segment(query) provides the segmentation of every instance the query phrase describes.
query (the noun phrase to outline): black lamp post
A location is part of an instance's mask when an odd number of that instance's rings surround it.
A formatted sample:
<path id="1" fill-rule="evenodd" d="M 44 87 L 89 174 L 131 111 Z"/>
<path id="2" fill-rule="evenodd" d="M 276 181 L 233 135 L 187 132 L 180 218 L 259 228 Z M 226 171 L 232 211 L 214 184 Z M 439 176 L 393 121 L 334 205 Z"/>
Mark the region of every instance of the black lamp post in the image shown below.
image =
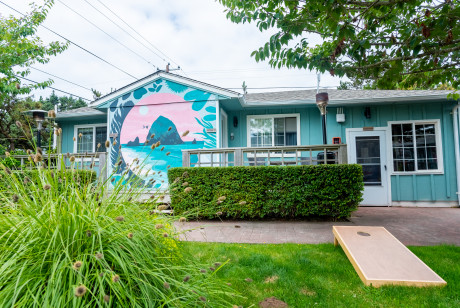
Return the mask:
<path id="1" fill-rule="evenodd" d="M 41 138 L 42 122 L 45 121 L 45 117 L 47 113 L 46 111 L 42 110 L 30 110 L 25 112 L 25 114 L 32 117 L 32 119 L 36 121 L 37 123 L 37 147 L 40 148 L 41 146 Z"/>
<path id="2" fill-rule="evenodd" d="M 327 139 L 326 120 L 326 116 L 327 110 L 326 110 L 328 103 L 328 93 L 317 93 L 316 96 L 316 103 L 320 111 L 322 118 L 322 128 L 323 140 L 323 144 L 327 144 Z"/>

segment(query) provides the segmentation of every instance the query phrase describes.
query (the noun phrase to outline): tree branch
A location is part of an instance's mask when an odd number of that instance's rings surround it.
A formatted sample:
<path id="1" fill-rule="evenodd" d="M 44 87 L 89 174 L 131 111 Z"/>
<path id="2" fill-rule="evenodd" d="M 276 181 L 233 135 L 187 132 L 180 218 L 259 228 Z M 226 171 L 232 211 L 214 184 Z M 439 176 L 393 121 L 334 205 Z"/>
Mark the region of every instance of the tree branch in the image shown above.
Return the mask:
<path id="1" fill-rule="evenodd" d="M 404 61 L 411 60 L 419 58 L 422 58 L 431 55 L 442 53 L 447 53 L 452 52 L 458 50 L 460 50 L 460 46 L 458 46 L 448 49 L 438 50 L 438 49 L 415 56 L 398 57 L 389 59 L 386 59 L 375 63 L 363 66 L 356 66 L 348 68 L 349 70 L 353 70 L 358 69 L 358 70 L 371 68 L 374 67 L 379 66 L 385 63 L 396 61 Z"/>

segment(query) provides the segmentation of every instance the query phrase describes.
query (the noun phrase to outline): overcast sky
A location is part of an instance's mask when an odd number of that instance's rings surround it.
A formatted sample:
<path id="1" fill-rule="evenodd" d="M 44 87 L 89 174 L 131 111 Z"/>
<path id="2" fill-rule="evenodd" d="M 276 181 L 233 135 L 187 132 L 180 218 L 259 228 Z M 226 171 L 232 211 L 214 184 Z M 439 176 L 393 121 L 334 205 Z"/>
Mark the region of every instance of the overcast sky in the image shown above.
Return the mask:
<path id="1" fill-rule="evenodd" d="M 315 72 L 291 69 L 271 69 L 267 62 L 258 63 L 250 55 L 252 51 L 262 46 L 273 32 L 260 32 L 255 24 L 234 24 L 226 18 L 223 6 L 213 0 L 56 0 L 44 25 L 76 43 L 137 78 L 141 78 L 156 71 L 158 67 L 163 70 L 169 61 L 172 68 L 179 66 L 183 69 L 175 73 L 225 88 L 233 88 L 240 92 L 243 81 L 249 86 L 249 93 L 290 90 L 294 89 L 250 89 L 269 87 L 316 87 L 317 81 Z M 35 65 L 36 68 L 66 79 L 87 88 L 95 88 L 104 94 L 133 82 L 134 78 L 116 69 L 71 44 L 65 52 L 55 57 L 46 65 Z M 92 100 L 92 93 L 86 89 L 52 77 L 55 82 L 52 86 Z M 30 11 L 29 0 L 0 0 L 23 13 Z M 321 87 L 335 87 L 339 85 L 339 79 L 324 73 L 321 77 Z M 40 28 L 38 34 L 45 43 L 55 40 L 64 41 L 44 28 Z M 51 76 L 33 70 L 28 78 L 38 81 L 45 80 Z M 145 41 L 101 4 L 105 5 L 150 42 Z M 17 14 L 0 3 L 0 13 L 4 15 Z M 87 3 L 88 2 L 118 24 L 119 28 Z M 35 92 L 36 96 L 49 94 L 49 90 Z M 130 37 L 126 31 L 141 41 L 145 46 Z M 103 32 L 90 23 L 97 25 L 107 33 Z M 35 1 L 39 5 L 43 1 Z M 312 41 L 319 42 L 315 37 Z M 67 7 L 76 11 L 80 16 Z"/>

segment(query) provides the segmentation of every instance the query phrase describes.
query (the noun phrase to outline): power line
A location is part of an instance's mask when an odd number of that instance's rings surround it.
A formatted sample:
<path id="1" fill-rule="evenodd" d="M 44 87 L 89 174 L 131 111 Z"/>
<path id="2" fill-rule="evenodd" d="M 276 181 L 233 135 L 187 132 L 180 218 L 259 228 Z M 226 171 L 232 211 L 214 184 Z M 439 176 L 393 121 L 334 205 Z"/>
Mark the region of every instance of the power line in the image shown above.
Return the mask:
<path id="1" fill-rule="evenodd" d="M 63 78 L 52 74 L 39 69 L 34 67 L 30 67 L 33 69 L 43 73 L 51 76 L 64 81 L 77 86 L 84 89 L 91 91 L 92 91 L 92 89 L 85 87 L 71 81 L 67 80 Z"/>
<path id="2" fill-rule="evenodd" d="M 75 46 L 95 57 L 100 60 L 113 67 L 127 75 L 137 80 L 138 80 L 138 78 L 130 74 L 124 70 L 111 63 L 97 55 L 88 50 L 74 42 L 58 33 L 47 27 L 42 24 L 40 24 L 40 26 L 51 32 Z M 14 11 L 25 17 L 26 17 L 26 15 L 10 6 L 1 1 L 0 2 L 0 3 Z"/>
<path id="3" fill-rule="evenodd" d="M 91 100 L 87 99 L 82 97 L 69 92 L 65 91 L 49 86 L 46 87 L 54 90 L 57 91 L 73 96 L 77 97 L 83 100 L 85 100 L 91 102 Z M 35 84 L 39 84 L 40 82 L 35 81 L 21 76 L 14 75 L 15 77 L 23 79 L 27 81 L 35 83 Z"/>
<path id="4" fill-rule="evenodd" d="M 148 50 L 154 54 L 162 60 L 166 62 L 167 62 L 163 57 L 154 51 L 153 50 L 138 39 L 119 25 L 109 17 L 105 14 L 102 12 L 88 1 L 86 0 L 84 0 L 87 4 L 91 6 L 91 7 L 102 15 L 112 23 L 128 35 L 143 46 Z"/>
<path id="5" fill-rule="evenodd" d="M 169 57 L 154 45 L 126 22 L 118 15 L 102 2 L 103 1 L 98 0 L 97 1 L 115 16 L 120 20 L 133 31 L 138 35 L 151 46 L 155 49 L 166 58 L 170 60 L 170 61 L 178 66 L 179 66 L 179 64 Z M 161 59 L 166 62 L 168 62 L 164 59 Z"/>
<path id="6" fill-rule="evenodd" d="M 76 14 L 98 29 L 105 34 L 118 43 L 146 62 L 156 68 L 159 68 L 141 55 L 136 52 L 124 44 L 108 33 L 92 22 L 84 16 L 79 13 L 60 0 L 56 0 L 60 3 Z"/>

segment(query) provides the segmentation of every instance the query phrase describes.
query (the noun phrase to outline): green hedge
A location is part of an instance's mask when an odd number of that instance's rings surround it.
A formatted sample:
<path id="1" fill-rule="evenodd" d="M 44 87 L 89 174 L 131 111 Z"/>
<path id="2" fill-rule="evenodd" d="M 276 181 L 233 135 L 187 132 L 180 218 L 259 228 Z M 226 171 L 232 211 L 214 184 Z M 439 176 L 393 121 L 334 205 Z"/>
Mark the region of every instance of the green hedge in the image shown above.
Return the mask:
<path id="1" fill-rule="evenodd" d="M 203 218 L 214 218 L 218 217 L 239 218 L 285 217 L 289 218 L 313 216 L 324 216 L 336 218 L 344 218 L 349 216 L 357 207 L 362 200 L 363 182 L 363 175 L 361 165 L 344 165 L 290 166 L 283 167 L 275 166 L 245 167 L 213 167 L 173 168 L 169 170 L 168 175 L 170 185 L 171 205 L 174 210 L 175 214 L 194 213 Z"/>

